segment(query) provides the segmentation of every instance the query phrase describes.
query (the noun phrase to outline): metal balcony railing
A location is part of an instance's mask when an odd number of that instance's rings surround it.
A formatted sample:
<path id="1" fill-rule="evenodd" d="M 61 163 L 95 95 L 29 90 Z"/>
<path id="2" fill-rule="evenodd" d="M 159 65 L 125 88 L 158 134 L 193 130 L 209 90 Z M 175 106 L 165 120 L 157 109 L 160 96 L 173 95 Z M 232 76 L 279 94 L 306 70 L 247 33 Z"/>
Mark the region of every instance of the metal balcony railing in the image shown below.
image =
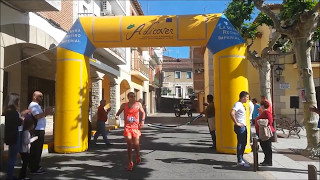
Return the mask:
<path id="1" fill-rule="evenodd" d="M 119 4 L 124 8 L 126 7 L 126 1 L 120 0 L 121 1 L 118 0 Z"/>
<path id="2" fill-rule="evenodd" d="M 155 75 L 152 83 L 152 84 L 157 86 L 160 87 L 161 86 L 159 78 L 156 76 Z"/>
<path id="3" fill-rule="evenodd" d="M 111 50 L 122 58 L 125 59 L 126 59 L 126 51 L 125 53 L 126 48 L 108 48 Z"/>
<path id="4" fill-rule="evenodd" d="M 143 60 L 139 58 L 133 58 L 132 61 L 131 66 L 131 70 L 132 70 L 138 71 L 147 77 L 149 77 L 149 69 L 148 64 L 144 64 Z"/>
<path id="5" fill-rule="evenodd" d="M 23 11 L 28 12 L 34 12 L 53 11 L 60 11 L 61 9 L 61 0 L 42 0 L 30 1 L 23 0 L 25 1 L 10 0 L 6 0 L 5 2 L 10 4 L 11 6 Z"/>
<path id="6" fill-rule="evenodd" d="M 149 69 L 149 84 L 150 84 L 160 87 L 161 86 L 159 78 L 157 75 L 158 74 L 153 74 L 153 70 Z"/>
<path id="7" fill-rule="evenodd" d="M 93 13 L 78 13 L 78 17 L 92 16 L 97 16 Z"/>

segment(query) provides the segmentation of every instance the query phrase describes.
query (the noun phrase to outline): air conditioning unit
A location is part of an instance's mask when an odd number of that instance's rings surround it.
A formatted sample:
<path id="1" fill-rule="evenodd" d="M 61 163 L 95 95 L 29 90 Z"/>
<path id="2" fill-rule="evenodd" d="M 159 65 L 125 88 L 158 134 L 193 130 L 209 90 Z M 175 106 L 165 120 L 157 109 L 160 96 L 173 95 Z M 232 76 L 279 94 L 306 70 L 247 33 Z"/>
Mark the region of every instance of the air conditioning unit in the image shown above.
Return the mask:
<path id="1" fill-rule="evenodd" d="M 113 15 L 112 12 L 112 10 L 110 2 L 106 0 L 102 0 L 101 3 L 102 3 L 101 6 L 101 15 L 105 16 L 108 15 Z"/>

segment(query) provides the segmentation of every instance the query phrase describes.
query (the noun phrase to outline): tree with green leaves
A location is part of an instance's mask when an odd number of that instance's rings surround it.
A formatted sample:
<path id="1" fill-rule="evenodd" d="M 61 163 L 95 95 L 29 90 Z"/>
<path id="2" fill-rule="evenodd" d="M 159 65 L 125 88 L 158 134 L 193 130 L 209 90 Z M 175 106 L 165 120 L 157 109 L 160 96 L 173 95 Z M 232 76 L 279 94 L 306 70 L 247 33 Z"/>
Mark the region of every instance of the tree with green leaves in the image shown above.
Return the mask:
<path id="1" fill-rule="evenodd" d="M 252 0 L 235 0 L 230 2 L 227 8 L 224 12 L 226 16 L 235 27 L 241 34 L 243 38 L 247 40 L 247 58 L 251 63 L 259 72 L 260 88 L 260 94 L 264 96 L 270 101 L 272 100 L 271 95 L 271 82 L 270 80 L 271 68 L 268 56 L 268 52 L 272 50 L 277 41 L 280 37 L 280 34 L 278 33 L 274 36 L 272 38 L 267 47 L 265 47 L 259 55 L 256 51 L 251 51 L 250 48 L 253 44 L 255 39 L 258 32 L 257 27 L 265 24 L 269 26 L 273 26 L 273 22 L 264 13 L 260 13 L 254 21 L 255 22 L 246 22 L 248 21 L 252 21 L 252 15 L 254 12 L 254 5 Z"/>
<path id="2" fill-rule="evenodd" d="M 309 107 L 317 104 L 315 88 L 313 77 L 313 73 L 311 61 L 311 48 L 313 44 L 318 37 L 318 31 L 320 24 L 320 18 L 319 14 L 320 2 L 313 0 L 284 0 L 279 14 L 277 14 L 271 10 L 264 0 L 253 0 L 254 4 L 259 10 L 267 15 L 272 21 L 277 32 L 288 37 L 292 43 L 292 47 L 296 57 L 299 74 L 299 80 L 305 90 L 305 96 L 306 102 L 303 103 L 304 109 L 304 123 L 307 134 L 307 147 L 305 152 L 311 155 L 319 156 L 320 147 L 319 138 L 319 131 L 317 127 L 317 123 L 319 118 L 317 114 L 309 111 Z"/>
<path id="3" fill-rule="evenodd" d="M 242 34 L 244 38 L 249 39 L 248 44 L 247 56 L 253 66 L 259 69 L 261 89 L 261 94 L 266 93 L 270 95 L 269 91 L 270 87 L 269 79 L 270 65 L 268 61 L 267 54 L 273 49 L 277 49 L 279 41 L 282 47 L 288 40 L 290 40 L 292 49 L 296 56 L 298 69 L 300 78 L 299 80 L 305 90 L 305 95 L 306 101 L 304 104 L 304 124 L 306 128 L 307 136 L 307 147 L 305 153 L 312 156 L 320 156 L 319 131 L 317 127 L 318 115 L 315 113 L 309 111 L 309 107 L 317 104 L 315 92 L 315 88 L 313 79 L 313 75 L 310 52 L 312 46 L 316 39 L 319 39 L 319 22 L 320 24 L 319 9 L 320 5 L 318 1 L 312 0 L 284 0 L 281 8 L 280 9 L 280 13 L 276 13 L 270 9 L 268 4 L 265 3 L 265 0 L 233 0 L 229 5 L 225 13 L 230 20 Z M 260 57 L 250 51 L 250 46 L 252 45 L 257 25 L 261 25 L 263 23 L 273 27 L 276 31 L 275 35 L 268 45 L 261 53 Z M 251 14 L 253 11 L 253 6 L 252 4 L 262 12 L 253 23 L 245 24 L 245 21 L 251 20 Z"/>

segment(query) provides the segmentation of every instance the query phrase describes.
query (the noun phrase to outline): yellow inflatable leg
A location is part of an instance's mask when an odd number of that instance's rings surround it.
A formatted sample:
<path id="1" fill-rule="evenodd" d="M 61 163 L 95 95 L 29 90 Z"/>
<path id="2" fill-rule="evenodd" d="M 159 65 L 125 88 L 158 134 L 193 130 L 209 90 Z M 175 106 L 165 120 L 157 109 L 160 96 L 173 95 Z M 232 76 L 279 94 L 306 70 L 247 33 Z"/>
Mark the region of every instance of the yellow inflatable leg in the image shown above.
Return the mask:
<path id="1" fill-rule="evenodd" d="M 58 48 L 56 83 L 56 107 L 54 129 L 55 127 L 54 138 L 54 151 L 60 153 L 72 153 L 85 151 L 88 147 L 88 101 L 89 97 L 88 92 L 89 58 L 81 54 L 61 48 Z"/>
<path id="2" fill-rule="evenodd" d="M 242 91 L 248 91 L 248 81 L 246 77 L 245 54 L 246 47 L 245 44 L 240 44 L 223 50 L 218 52 L 214 56 L 214 96 L 216 112 L 216 125 L 217 151 L 223 153 L 236 154 L 237 146 L 237 137 L 234 131 L 234 124 L 230 117 L 230 113 L 235 102 L 239 101 L 239 93 Z M 249 117 L 247 112 L 247 128 L 248 132 L 247 145 L 245 151 L 245 153 L 251 152 L 250 139 L 250 122 Z M 248 105 L 245 105 L 247 110 L 249 110 Z"/>

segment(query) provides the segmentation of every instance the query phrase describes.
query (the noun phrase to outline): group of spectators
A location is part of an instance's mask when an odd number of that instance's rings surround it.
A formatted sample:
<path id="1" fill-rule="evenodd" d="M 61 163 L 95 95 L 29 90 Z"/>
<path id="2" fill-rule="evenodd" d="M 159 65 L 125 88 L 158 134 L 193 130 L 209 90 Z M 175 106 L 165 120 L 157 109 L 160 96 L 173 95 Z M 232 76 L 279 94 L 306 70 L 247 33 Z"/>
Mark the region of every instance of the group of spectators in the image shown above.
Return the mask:
<path id="1" fill-rule="evenodd" d="M 12 93 L 7 97 L 4 110 L 5 122 L 5 142 L 8 146 L 7 177 L 8 180 L 16 179 L 30 179 L 26 177 L 27 168 L 29 168 L 31 174 L 43 174 L 47 172 L 40 166 L 41 157 L 43 148 L 46 124 L 46 115 L 53 115 L 53 108 L 48 107 L 43 110 L 40 105 L 43 99 L 43 94 L 39 91 L 34 91 L 32 100 L 28 108 L 20 112 L 19 109 L 20 97 L 17 93 Z M 136 153 L 136 164 L 140 164 L 141 160 L 140 151 L 139 138 L 141 135 L 140 129 L 143 127 L 146 114 L 145 113 L 146 107 L 141 104 L 140 102 L 135 100 L 135 95 L 133 92 L 129 92 L 127 96 L 130 102 L 123 103 L 117 113 L 116 118 L 124 111 L 125 128 L 123 134 L 127 143 L 129 165 L 128 165 L 127 170 L 131 171 L 133 168 L 133 164 L 131 152 L 133 147 Z M 105 109 L 106 101 L 101 99 L 98 110 L 97 125 L 97 131 L 94 136 L 94 142 L 96 145 L 96 141 L 99 135 L 102 135 L 107 146 L 113 145 L 108 141 L 105 125 L 109 113 L 112 108 Z M 14 174 L 14 168 L 17 158 L 19 151 L 23 162 L 18 178 Z"/>
<path id="2" fill-rule="evenodd" d="M 28 109 L 26 109 L 20 112 L 19 109 L 20 98 L 19 94 L 13 93 L 9 94 L 6 100 L 4 111 L 5 121 L 5 142 L 8 146 L 8 153 L 9 153 L 7 165 L 7 179 L 18 179 L 14 175 L 14 166 L 16 162 L 18 153 L 20 153 L 23 163 L 21 170 L 20 169 L 19 179 L 27 179 L 26 175 L 27 167 L 29 167 L 31 174 L 42 174 L 47 172 L 40 166 L 41 157 L 44 141 L 45 130 L 46 124 L 46 115 L 53 115 L 53 110 L 50 106 L 43 111 L 40 105 L 43 99 L 43 94 L 39 91 L 35 91 L 33 94 L 32 101 L 29 105 Z"/>
<path id="3" fill-rule="evenodd" d="M 271 144 L 274 139 L 274 135 L 275 129 L 273 125 L 273 115 L 272 106 L 271 102 L 267 100 L 265 96 L 261 96 L 261 101 L 259 105 L 258 101 L 254 98 L 249 101 L 249 93 L 243 90 L 239 95 L 239 100 L 234 104 L 232 109 L 230 113 L 231 118 L 234 124 L 234 131 L 237 136 L 237 162 L 239 166 L 250 167 L 250 164 L 243 157 L 244 152 L 247 144 L 247 138 L 248 134 L 247 131 L 246 116 L 246 112 L 245 103 L 249 102 L 250 121 L 251 125 L 255 126 L 256 135 L 259 137 L 259 125 L 258 120 L 267 119 L 268 121 L 268 125 L 273 135 L 269 139 L 263 140 L 259 139 L 260 144 L 262 149 L 265 156 L 264 161 L 259 164 L 262 166 L 272 166 L 272 144 Z M 210 93 L 207 97 L 207 103 L 203 104 L 208 107 L 200 114 L 204 114 L 207 118 L 209 130 L 211 135 L 213 144 L 211 148 L 216 148 L 215 121 L 215 111 L 213 97 Z M 317 107 L 313 106 L 309 108 L 309 110 L 318 114 L 320 114 L 320 108 L 315 108 Z M 252 143 L 253 134 L 251 132 L 250 137 Z M 320 128 L 320 118 L 318 124 L 318 128 Z"/>

